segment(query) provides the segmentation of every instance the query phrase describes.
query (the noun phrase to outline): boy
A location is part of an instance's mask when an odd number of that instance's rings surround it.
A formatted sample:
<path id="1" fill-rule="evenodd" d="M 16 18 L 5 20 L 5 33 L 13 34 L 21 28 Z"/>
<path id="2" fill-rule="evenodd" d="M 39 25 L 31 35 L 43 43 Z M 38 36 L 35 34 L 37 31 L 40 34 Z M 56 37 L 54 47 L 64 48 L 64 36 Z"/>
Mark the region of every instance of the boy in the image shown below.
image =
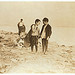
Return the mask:
<path id="1" fill-rule="evenodd" d="M 31 50 L 33 53 L 33 48 L 35 45 L 36 51 L 37 53 L 38 49 L 38 43 L 39 31 L 38 25 L 40 25 L 40 21 L 41 20 L 37 19 L 35 20 L 35 24 L 32 24 L 31 27 L 31 36 L 30 40 L 31 46 Z"/>
<path id="2" fill-rule="evenodd" d="M 21 33 L 25 33 L 26 28 L 23 22 L 23 20 L 22 18 L 18 24 L 17 23 L 18 27 L 19 33 L 18 31 L 19 37 Z"/>
<path id="3" fill-rule="evenodd" d="M 16 25 L 18 25 L 18 29 L 19 33 L 18 31 L 19 37 L 19 41 L 18 42 L 20 46 L 24 46 L 24 44 L 25 32 L 26 29 L 24 23 L 23 24 L 23 19 L 20 19 L 20 22 Z"/>
<path id="4" fill-rule="evenodd" d="M 44 18 L 43 20 L 43 24 L 44 24 L 41 31 L 41 35 L 40 33 L 42 40 L 42 47 L 44 54 L 46 53 L 48 46 L 48 41 L 51 35 L 52 31 L 51 30 L 51 26 L 47 23 L 49 22 L 48 18 Z"/>

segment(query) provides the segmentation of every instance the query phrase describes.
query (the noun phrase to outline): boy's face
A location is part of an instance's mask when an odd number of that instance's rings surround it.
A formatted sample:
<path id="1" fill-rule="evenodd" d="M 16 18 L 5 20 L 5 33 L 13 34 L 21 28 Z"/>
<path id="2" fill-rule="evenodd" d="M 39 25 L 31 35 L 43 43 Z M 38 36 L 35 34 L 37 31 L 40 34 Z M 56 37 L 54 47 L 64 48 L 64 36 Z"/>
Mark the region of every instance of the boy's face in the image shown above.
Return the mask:
<path id="1" fill-rule="evenodd" d="M 43 21 L 43 24 L 47 25 L 49 23 L 47 21 Z"/>
<path id="2" fill-rule="evenodd" d="M 40 21 L 35 23 L 38 25 L 40 25 Z"/>
<path id="3" fill-rule="evenodd" d="M 23 21 L 22 19 L 21 22 Z"/>

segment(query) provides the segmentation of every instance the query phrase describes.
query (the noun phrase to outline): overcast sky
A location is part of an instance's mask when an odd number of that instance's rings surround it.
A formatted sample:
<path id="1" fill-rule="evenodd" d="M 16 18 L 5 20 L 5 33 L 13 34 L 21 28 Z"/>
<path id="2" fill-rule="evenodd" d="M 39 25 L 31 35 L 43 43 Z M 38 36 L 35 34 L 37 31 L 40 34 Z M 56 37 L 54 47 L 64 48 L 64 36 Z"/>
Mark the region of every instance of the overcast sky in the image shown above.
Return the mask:
<path id="1" fill-rule="evenodd" d="M 75 26 L 75 2 L 71 3 L 70 1 L 70 3 L 56 2 L 0 2 L 0 25 L 8 25 L 12 26 L 11 25 L 15 26 L 20 19 L 23 18 L 24 20 L 25 25 L 30 26 L 33 22 L 34 24 L 34 20 L 37 18 L 41 19 L 41 21 L 44 17 L 48 17 L 50 20 L 50 24 L 53 26 Z"/>

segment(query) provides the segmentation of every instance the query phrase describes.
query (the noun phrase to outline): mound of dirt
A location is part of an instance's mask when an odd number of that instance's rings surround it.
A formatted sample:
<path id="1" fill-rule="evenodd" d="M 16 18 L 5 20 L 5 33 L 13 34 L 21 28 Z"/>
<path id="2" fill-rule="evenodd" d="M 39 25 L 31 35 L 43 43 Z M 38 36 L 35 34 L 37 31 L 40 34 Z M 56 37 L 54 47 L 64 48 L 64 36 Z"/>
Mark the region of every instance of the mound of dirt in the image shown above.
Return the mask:
<path id="1" fill-rule="evenodd" d="M 45 53 L 47 54 L 43 54 L 42 52 L 42 48 L 43 47 L 39 46 L 39 49 L 37 53 L 36 53 L 34 49 L 34 53 L 33 51 L 32 53 L 30 47 L 27 48 L 23 47 L 20 48 L 17 44 L 18 39 L 19 41 L 19 37 L 17 33 L 8 32 L 4 31 L 0 31 L 0 73 L 14 73 L 12 72 L 17 73 L 75 73 L 75 46 L 71 46 L 59 45 L 55 42 L 49 42 L 48 50 L 49 51 Z"/>

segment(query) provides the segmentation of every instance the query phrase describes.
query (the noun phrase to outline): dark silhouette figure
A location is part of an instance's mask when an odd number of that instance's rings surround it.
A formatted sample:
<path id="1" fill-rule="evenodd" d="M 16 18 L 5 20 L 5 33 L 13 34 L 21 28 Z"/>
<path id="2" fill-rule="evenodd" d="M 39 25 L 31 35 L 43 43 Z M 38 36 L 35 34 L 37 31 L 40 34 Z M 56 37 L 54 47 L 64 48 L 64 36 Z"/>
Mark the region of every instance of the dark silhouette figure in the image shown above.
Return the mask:
<path id="1" fill-rule="evenodd" d="M 46 50 L 47 52 L 48 45 L 48 41 L 52 33 L 51 28 L 51 26 L 47 23 L 49 22 L 48 18 L 44 18 L 43 20 L 43 24 L 44 24 L 42 27 L 41 33 L 40 33 L 42 40 L 42 48 L 45 55 Z"/>

